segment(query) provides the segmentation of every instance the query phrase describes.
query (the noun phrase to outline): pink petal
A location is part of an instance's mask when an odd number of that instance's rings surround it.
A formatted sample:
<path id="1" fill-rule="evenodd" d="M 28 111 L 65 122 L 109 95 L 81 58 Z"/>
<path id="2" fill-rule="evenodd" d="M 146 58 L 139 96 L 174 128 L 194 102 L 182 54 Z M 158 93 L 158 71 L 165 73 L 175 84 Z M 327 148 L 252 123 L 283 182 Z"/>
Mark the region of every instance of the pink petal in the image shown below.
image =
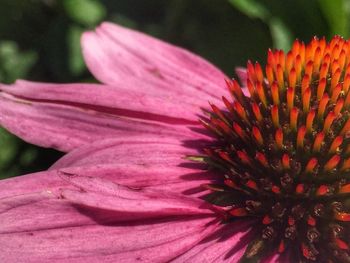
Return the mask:
<path id="1" fill-rule="evenodd" d="M 207 106 L 209 103 L 201 98 L 190 97 L 179 94 L 164 94 L 150 91 L 147 87 L 138 85 L 136 90 L 135 88 L 126 88 L 125 84 L 114 88 L 105 85 L 95 84 L 61 84 L 39 83 L 24 81 L 18 81 L 12 85 L 1 85 L 0 89 L 5 92 L 19 97 L 23 99 L 61 104 L 66 105 L 72 105 L 87 110 L 92 110 L 117 116 L 146 119 L 175 124 L 198 124 L 198 117 L 201 113 L 200 106 Z"/>
<path id="2" fill-rule="evenodd" d="M 162 89 L 170 89 L 175 94 L 179 92 L 188 94 L 188 96 L 197 96 L 205 100 L 213 98 L 221 98 L 221 95 L 226 95 L 226 91 L 224 83 L 225 75 L 215 67 L 203 59 L 183 49 L 171 45 L 141 33 L 110 23 L 104 23 L 93 32 L 88 32 L 84 34 L 82 38 L 83 54 L 86 62 L 90 70 L 101 82 L 118 86 L 122 83 L 142 84 L 146 82 Z"/>
<path id="3" fill-rule="evenodd" d="M 24 194 L 0 199 L 0 218 L 1 222 L 0 239 L 2 234 L 7 233 L 30 231 L 39 231 L 59 227 L 68 227 L 90 225 L 95 224 L 95 221 L 86 215 L 78 213 L 76 208 L 74 208 L 68 201 L 57 199 L 57 194 L 49 190 L 40 192 Z"/>
<path id="4" fill-rule="evenodd" d="M 119 215 L 119 220 L 136 220 L 140 218 L 151 218 L 172 215 L 209 215 L 213 214 L 213 210 L 209 204 L 199 199 L 185 196 L 171 192 L 156 191 L 152 189 L 144 189 L 140 188 L 134 189 L 97 178 L 76 176 L 71 176 L 66 178 L 73 184 L 84 191 L 70 190 L 62 190 L 61 195 L 64 198 L 76 204 L 100 209 L 113 211 Z"/>
<path id="5" fill-rule="evenodd" d="M 133 187 L 151 188 L 155 190 L 170 191 L 187 195 L 202 195 L 205 190 L 201 185 L 210 183 L 215 179 L 215 175 L 208 172 L 195 169 L 175 166 L 171 167 L 162 167 L 155 165 L 121 164 L 118 163 L 114 164 L 110 164 L 74 167 L 48 171 L 25 175 L 18 177 L 11 178 L 0 181 L 0 186 L 2 190 L 0 193 L 0 198 L 8 196 L 16 195 L 40 191 L 44 189 L 51 189 L 64 186 L 69 184 L 58 177 L 61 175 L 67 174 L 81 176 L 88 176 L 106 179 L 126 186 Z"/>
<path id="6" fill-rule="evenodd" d="M 51 167 L 51 169 L 55 169 L 72 166 L 97 165 L 111 163 L 118 163 L 144 165 L 157 165 L 161 167 L 170 167 L 178 165 L 183 161 L 183 163 L 189 163 L 184 159 L 188 155 L 198 154 L 198 146 L 200 150 L 202 145 L 184 145 L 184 143 L 177 140 L 164 138 L 153 137 L 146 138 L 121 138 L 101 140 L 91 144 L 83 146 L 78 149 L 67 154 Z M 190 147 L 196 147 L 193 149 Z"/>
<path id="7" fill-rule="evenodd" d="M 199 244 L 177 258 L 173 262 L 238 262 L 243 255 L 248 244 L 251 238 L 250 235 L 250 231 L 253 224 L 252 221 L 245 222 L 234 222 L 227 224 L 223 225 L 221 228 L 206 239 L 200 242 Z"/>
<path id="8" fill-rule="evenodd" d="M 0 123 L 6 128 L 18 136 L 31 143 L 46 147 L 52 147 L 64 151 L 69 151 L 84 144 L 92 142 L 96 140 L 112 137 L 121 137 L 133 135 L 141 136 L 154 134 L 160 137 L 187 138 L 204 137 L 190 130 L 190 127 L 186 127 L 181 125 L 172 125 L 164 123 L 110 115 L 111 114 L 100 113 L 93 110 L 86 110 L 76 107 L 62 105 L 58 104 L 19 100 L 11 96 L 0 93 Z"/>
<path id="9" fill-rule="evenodd" d="M 184 146 L 182 142 L 165 138 L 151 137 L 146 137 L 140 138 L 131 137 L 127 138 L 113 139 L 98 142 L 80 148 L 68 154 L 54 165 L 50 171 L 37 173 L 8 179 L 0 181 L 0 186 L 2 190 L 0 193 L 0 198 L 13 195 L 35 191 L 42 191 L 42 189 L 50 189 L 67 184 L 59 179 L 57 175 L 63 174 L 67 174 L 96 177 L 107 179 L 131 187 L 150 187 L 154 189 L 167 190 L 188 195 L 201 195 L 205 189 L 200 185 L 209 183 L 216 179 L 216 175 L 207 171 L 202 169 L 201 165 L 195 164 L 184 159 L 187 154 L 196 154 L 196 149 L 192 149 Z"/>
<path id="10" fill-rule="evenodd" d="M 185 215 L 181 217 L 177 217 L 172 214 L 177 208 L 180 203 L 187 204 L 198 201 L 189 200 L 175 201 L 176 209 L 168 209 L 169 217 L 165 219 L 166 213 L 162 213 L 162 217 L 150 221 L 140 217 L 140 221 L 117 223 L 123 218 L 105 210 L 98 210 L 79 208 L 76 205 L 72 206 L 62 199 L 57 199 L 55 195 L 48 192 L 0 199 L 0 220 L 2 224 L 0 231 L 0 245 L 1 249 L 0 262 L 45 262 L 49 261 L 90 262 L 133 262 L 137 260 L 141 261 L 161 262 L 168 261 L 190 249 L 207 236 L 217 229 L 217 224 L 213 213 L 207 215 L 204 213 L 194 216 Z M 104 184 L 97 185 L 97 190 L 108 192 L 112 190 L 110 185 Z M 76 184 L 80 184 L 88 189 L 86 182 L 74 180 Z M 135 192 L 133 198 L 138 197 Z M 109 195 L 105 195 L 107 201 Z M 125 199 L 126 204 L 129 199 Z"/>

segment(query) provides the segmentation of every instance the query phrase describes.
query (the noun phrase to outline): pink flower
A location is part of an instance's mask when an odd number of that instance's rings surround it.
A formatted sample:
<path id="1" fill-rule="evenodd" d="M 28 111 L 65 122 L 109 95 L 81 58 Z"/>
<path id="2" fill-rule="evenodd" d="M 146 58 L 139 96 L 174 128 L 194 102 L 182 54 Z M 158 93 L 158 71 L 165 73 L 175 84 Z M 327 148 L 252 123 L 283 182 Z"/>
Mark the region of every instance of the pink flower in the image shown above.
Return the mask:
<path id="1" fill-rule="evenodd" d="M 82 43 L 85 60 L 91 71 L 103 84 L 69 84 L 63 85 L 18 81 L 13 85 L 1 85 L 0 123 L 12 132 L 29 142 L 70 152 L 48 171 L 0 181 L 0 218 L 2 226 L 0 232 L 0 262 L 40 262 L 53 261 L 86 262 L 168 262 L 237 261 L 242 255 L 251 237 L 250 229 L 251 221 L 238 221 L 233 224 L 221 224 L 225 216 L 224 211 L 198 198 L 208 191 L 201 185 L 211 183 L 216 178 L 215 174 L 204 169 L 203 165 L 186 161 L 185 156 L 196 155 L 211 139 L 198 121 L 203 109 L 208 107 L 208 101 L 219 103 L 222 94 L 228 94 L 224 84 L 225 77 L 223 73 L 201 58 L 179 48 L 134 31 L 104 22 L 95 32 L 88 32 L 83 35 Z"/>
<path id="2" fill-rule="evenodd" d="M 202 127 L 197 119 L 202 113 L 200 108 L 208 108 L 208 101 L 219 104 L 222 95 L 229 95 L 225 85 L 225 74 L 203 59 L 187 51 L 138 32 L 108 23 L 104 23 L 94 32 L 86 32 L 81 39 L 84 58 L 89 69 L 102 84 L 53 84 L 18 81 L 13 85 L 1 85 L 0 122 L 5 128 L 27 141 L 45 147 L 52 147 L 67 152 L 77 147 L 100 139 L 122 137 L 134 135 L 138 137 L 153 135 L 160 137 L 183 139 L 198 139 L 199 134 L 189 128 Z"/>
<path id="3" fill-rule="evenodd" d="M 315 38 L 307 45 L 297 40 L 288 54 L 280 50 L 269 50 L 265 75 L 259 63 L 248 62 L 247 69 L 237 71 L 247 91 L 235 80 L 229 80 L 217 69 L 202 59 L 188 52 L 139 33 L 105 22 L 94 32 L 85 33 L 82 42 L 86 62 L 92 72 L 103 84 L 75 84 L 59 85 L 18 81 L 13 85 L 0 87 L 0 123 L 29 142 L 69 152 L 48 171 L 1 181 L 0 204 L 0 244 L 2 261 L 137 262 L 313 262 L 349 262 L 349 235 L 350 209 L 346 201 L 350 191 L 349 173 L 350 169 L 349 145 L 350 115 L 350 42 L 337 36 L 329 42 Z"/>

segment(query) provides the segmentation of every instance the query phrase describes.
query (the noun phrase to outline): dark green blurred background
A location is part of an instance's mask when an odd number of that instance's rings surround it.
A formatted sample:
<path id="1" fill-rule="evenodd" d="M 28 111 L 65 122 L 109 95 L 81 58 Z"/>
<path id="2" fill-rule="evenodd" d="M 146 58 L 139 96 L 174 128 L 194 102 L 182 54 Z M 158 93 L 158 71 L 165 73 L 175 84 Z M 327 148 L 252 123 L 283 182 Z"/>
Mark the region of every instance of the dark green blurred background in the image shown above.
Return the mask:
<path id="1" fill-rule="evenodd" d="M 247 59 L 263 61 L 268 47 L 288 49 L 295 38 L 307 41 L 314 35 L 330 37 L 336 33 L 349 38 L 350 12 L 350 0 L 206 0 L 84 0 L 0 0 L 0 82 L 11 83 L 19 78 L 57 83 L 70 82 L 93 81 L 93 77 L 88 72 L 82 59 L 79 42 L 80 34 L 85 30 L 93 28 L 104 20 L 113 21 L 145 32 L 184 47 L 203 56 L 221 68 L 232 77 L 235 66 L 244 66 Z M 52 150 L 40 148 L 27 144 L 4 131 L 0 129 L 0 179 L 49 168 L 48 167 L 63 154 Z"/>

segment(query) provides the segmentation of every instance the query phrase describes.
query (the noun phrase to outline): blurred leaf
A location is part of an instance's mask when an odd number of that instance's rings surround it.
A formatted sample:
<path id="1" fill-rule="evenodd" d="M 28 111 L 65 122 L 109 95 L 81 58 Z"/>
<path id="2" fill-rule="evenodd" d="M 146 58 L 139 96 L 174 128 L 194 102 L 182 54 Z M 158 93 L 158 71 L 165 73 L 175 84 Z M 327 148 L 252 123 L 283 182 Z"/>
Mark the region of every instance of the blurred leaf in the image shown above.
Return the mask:
<path id="1" fill-rule="evenodd" d="M 31 51 L 23 52 L 19 51 L 18 47 L 16 43 L 11 41 L 0 41 L 0 81 L 8 83 L 14 82 L 17 78 L 24 78 L 35 63 L 37 59 L 37 54 Z"/>
<path id="2" fill-rule="evenodd" d="M 281 49 L 285 50 L 285 51 L 289 49 L 293 40 L 293 36 L 289 29 L 288 28 L 283 22 L 283 21 L 278 18 L 272 18 L 269 23 L 271 34 L 275 48 Z"/>
<path id="3" fill-rule="evenodd" d="M 235 8 L 239 10 L 246 15 L 251 18 L 256 18 L 260 19 L 266 23 L 269 27 L 271 35 L 275 48 L 287 50 L 290 46 L 292 39 L 293 39 L 292 34 L 287 25 L 283 23 L 281 18 L 272 14 L 267 7 L 260 2 L 256 0 L 228 0 Z"/>
<path id="4" fill-rule="evenodd" d="M 76 76 L 82 73 L 85 69 L 85 65 L 82 54 L 81 50 L 80 39 L 84 29 L 81 28 L 77 26 L 71 26 L 68 31 L 67 36 L 67 43 L 69 55 L 68 58 L 69 69 L 72 74 L 72 75 Z"/>
<path id="5" fill-rule="evenodd" d="M 97 0 L 64 0 L 63 3 L 64 8 L 68 16 L 76 22 L 80 23 L 86 26 L 94 26 L 103 20 L 106 14 L 106 10 L 103 4 L 102 4 Z"/>
<path id="6" fill-rule="evenodd" d="M 320 7 L 329 24 L 331 32 L 330 31 L 331 35 L 339 34 L 345 37 L 349 37 L 348 26 L 348 12 L 347 6 L 349 1 L 347 0 L 319 0 Z"/>
<path id="7" fill-rule="evenodd" d="M 259 18 L 264 21 L 270 17 L 270 13 L 268 9 L 262 4 L 259 2 L 255 0 L 229 0 L 230 3 L 243 13 L 251 18 Z"/>

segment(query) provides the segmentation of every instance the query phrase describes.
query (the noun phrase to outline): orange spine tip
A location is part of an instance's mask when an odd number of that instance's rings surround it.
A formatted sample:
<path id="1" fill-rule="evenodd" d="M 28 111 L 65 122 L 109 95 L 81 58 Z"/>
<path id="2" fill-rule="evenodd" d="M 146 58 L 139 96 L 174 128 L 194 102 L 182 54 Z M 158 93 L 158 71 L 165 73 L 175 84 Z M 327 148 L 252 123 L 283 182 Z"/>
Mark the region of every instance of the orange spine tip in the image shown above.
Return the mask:
<path id="1" fill-rule="evenodd" d="M 304 190 L 304 184 L 298 184 L 296 187 L 295 193 L 296 192 L 297 194 L 301 194 L 304 193 L 305 188 Z"/>
<path id="2" fill-rule="evenodd" d="M 333 49 L 332 51 L 332 55 L 330 56 L 334 59 L 332 60 L 337 59 L 338 59 L 339 55 L 341 50 L 339 44 L 336 44 Z"/>
<path id="3" fill-rule="evenodd" d="M 263 72 L 261 67 L 259 63 L 257 61 L 255 64 L 255 72 L 257 80 L 257 81 L 262 83 L 264 80 Z"/>
<path id="4" fill-rule="evenodd" d="M 274 185 L 273 187 L 272 185 L 271 191 L 276 194 L 279 194 L 281 192 L 279 187 Z"/>
<path id="5" fill-rule="evenodd" d="M 282 164 L 284 169 L 290 169 L 290 159 L 288 154 L 283 154 L 282 159 Z"/>
<path id="6" fill-rule="evenodd" d="M 241 151 L 237 151 L 237 154 L 241 161 L 245 164 L 251 164 L 251 162 L 248 156 L 245 152 Z"/>
<path id="7" fill-rule="evenodd" d="M 245 216 L 247 215 L 247 211 L 243 208 L 236 208 L 229 211 L 229 213 L 233 216 L 240 217 Z"/>
<path id="8" fill-rule="evenodd" d="M 350 119 L 348 119 L 344 125 L 341 131 L 340 130 L 340 135 L 343 135 L 349 132 L 350 130 Z"/>
<path id="9" fill-rule="evenodd" d="M 283 145 L 283 132 L 281 128 L 277 130 L 276 130 L 275 134 L 275 138 L 276 144 L 279 149 L 282 149 Z"/>
<path id="10" fill-rule="evenodd" d="M 302 42 L 301 42 L 299 50 L 299 53 L 301 58 L 302 64 L 304 64 L 306 60 L 305 59 L 305 44 Z"/>
<path id="11" fill-rule="evenodd" d="M 350 184 L 345 184 L 347 185 L 344 185 L 341 187 L 340 188 L 338 191 L 338 193 L 342 194 L 346 194 L 350 193 Z"/>
<path id="12" fill-rule="evenodd" d="M 348 92 L 350 85 L 350 74 L 348 74 L 344 77 L 343 88 L 344 93 L 348 93 Z"/>
<path id="13" fill-rule="evenodd" d="M 306 128 L 307 127 L 303 126 L 298 129 L 297 138 L 297 148 L 299 149 L 303 149 L 304 145 L 304 139 L 306 132 Z"/>
<path id="14" fill-rule="evenodd" d="M 348 92 L 345 99 L 344 106 L 345 108 L 349 108 L 350 106 L 350 93 L 348 90 Z"/>
<path id="15" fill-rule="evenodd" d="M 328 94 L 324 94 L 321 100 L 320 101 L 318 108 L 318 112 L 317 114 L 319 119 L 322 119 L 324 113 L 329 100 L 329 98 Z"/>
<path id="16" fill-rule="evenodd" d="M 290 112 L 290 128 L 295 131 L 296 131 L 297 128 L 298 116 L 299 113 L 298 108 L 294 107 Z"/>
<path id="17" fill-rule="evenodd" d="M 304 94 L 306 89 L 308 88 L 310 83 L 310 79 L 309 75 L 304 75 L 301 83 L 301 88 L 302 94 Z"/>
<path id="18" fill-rule="evenodd" d="M 227 109 L 228 109 L 232 114 L 234 110 L 232 105 L 227 98 L 223 96 L 222 99 L 222 100 L 224 103 Z"/>
<path id="19" fill-rule="evenodd" d="M 338 83 L 335 87 L 332 92 L 331 101 L 330 99 L 331 103 L 335 103 L 337 100 L 342 89 L 342 83 Z"/>
<path id="20" fill-rule="evenodd" d="M 219 156 L 224 160 L 229 162 L 233 162 L 232 161 L 228 153 L 226 152 L 221 151 L 217 153 L 219 154 Z"/>
<path id="21" fill-rule="evenodd" d="M 266 225 L 270 224 L 272 221 L 271 217 L 267 215 L 265 215 L 262 221 L 263 224 Z"/>
<path id="22" fill-rule="evenodd" d="M 311 158 L 308 162 L 306 166 L 305 171 L 307 173 L 311 173 L 315 168 L 318 163 L 318 160 L 315 158 Z"/>
<path id="23" fill-rule="evenodd" d="M 285 250 L 285 245 L 283 240 L 282 239 L 278 247 L 278 253 L 280 253 L 280 254 L 284 252 Z"/>
<path id="24" fill-rule="evenodd" d="M 266 157 L 263 153 L 257 152 L 256 154 L 256 158 L 260 163 L 261 164 L 265 167 L 268 167 L 268 161 Z"/>
<path id="25" fill-rule="evenodd" d="M 289 71 L 288 81 L 289 85 L 289 86 L 295 88 L 296 83 L 297 79 L 296 71 L 294 67 Z"/>
<path id="26" fill-rule="evenodd" d="M 221 111 L 216 105 L 212 104 L 210 104 L 211 107 L 213 111 L 221 120 L 225 120 L 226 122 L 226 119 L 222 112 Z"/>
<path id="27" fill-rule="evenodd" d="M 246 184 L 246 186 L 254 190 L 258 190 L 258 187 L 255 181 L 251 180 L 248 180 Z"/>
<path id="28" fill-rule="evenodd" d="M 286 58 L 285 54 L 283 50 L 280 50 L 276 52 L 276 56 L 278 56 L 278 58 L 277 63 L 281 65 L 283 69 L 285 66 L 285 62 Z"/>
<path id="29" fill-rule="evenodd" d="M 304 93 L 302 98 L 303 104 L 303 110 L 305 113 L 309 111 L 310 107 L 311 91 L 311 89 L 309 88 L 307 88 Z"/>
<path id="30" fill-rule="evenodd" d="M 329 152 L 331 154 L 337 153 L 336 152 L 338 148 L 342 143 L 343 141 L 343 137 L 341 136 L 337 136 L 333 141 L 330 147 Z"/>
<path id="31" fill-rule="evenodd" d="M 339 155 L 335 155 L 330 159 L 329 159 L 327 163 L 324 166 L 324 170 L 328 172 L 335 168 L 338 164 L 340 162 L 341 158 Z"/>
<path id="32" fill-rule="evenodd" d="M 293 65 L 294 59 L 293 53 L 290 50 L 287 54 L 286 59 L 285 68 L 286 72 L 290 72 L 290 69 L 291 71 Z"/>
<path id="33" fill-rule="evenodd" d="M 306 48 L 305 56 L 307 60 L 311 60 L 313 59 L 314 51 L 312 47 L 312 43 L 311 43 L 307 45 Z"/>
<path id="34" fill-rule="evenodd" d="M 236 98 L 241 102 L 243 101 L 244 95 L 242 91 L 242 88 L 236 80 L 233 80 L 232 83 L 233 88 L 233 92 Z"/>
<path id="35" fill-rule="evenodd" d="M 225 179 L 227 180 L 224 180 L 224 184 L 232 188 L 237 188 L 238 187 L 235 182 L 229 179 Z"/>
<path id="36" fill-rule="evenodd" d="M 306 259 L 310 259 L 315 257 L 312 254 L 311 250 L 308 246 L 303 243 L 302 243 L 301 247 L 301 251 L 303 255 Z"/>
<path id="37" fill-rule="evenodd" d="M 340 116 L 339 115 L 341 112 L 343 108 L 344 104 L 344 98 L 343 100 L 342 98 L 338 100 L 334 108 L 334 112 L 336 116 Z"/>
<path id="38" fill-rule="evenodd" d="M 264 107 L 267 107 L 267 102 L 265 94 L 264 89 L 262 82 L 257 82 L 256 86 L 256 90 L 258 95 L 261 102 L 263 103 Z"/>
<path id="39" fill-rule="evenodd" d="M 305 70 L 304 75 L 308 75 L 308 76 L 312 77 L 313 67 L 313 61 L 308 61 L 305 67 Z"/>
<path id="40" fill-rule="evenodd" d="M 229 134 L 231 134 L 231 130 L 229 126 L 224 122 L 221 120 L 217 120 L 213 119 L 212 122 L 215 126 L 220 127 L 222 131 L 223 129 L 224 133 Z"/>
<path id="41" fill-rule="evenodd" d="M 327 63 L 323 63 L 321 67 L 319 75 L 319 79 L 323 79 L 324 78 L 326 79 L 328 74 L 329 64 Z"/>
<path id="42" fill-rule="evenodd" d="M 334 218 L 339 221 L 348 222 L 350 221 L 350 214 L 348 213 L 341 212 L 337 212 L 336 214 L 335 212 Z"/>
<path id="43" fill-rule="evenodd" d="M 274 56 L 274 55 L 271 49 L 268 49 L 267 57 L 267 61 L 269 65 L 275 65 L 276 63 Z"/>
<path id="44" fill-rule="evenodd" d="M 341 74 L 341 70 L 339 67 L 332 76 L 331 81 L 331 90 L 333 90 L 338 83 L 340 79 Z"/>
<path id="45" fill-rule="evenodd" d="M 327 194 L 329 190 L 329 187 L 325 185 L 322 185 L 317 189 L 316 194 L 318 196 L 322 196 Z"/>
<path id="46" fill-rule="evenodd" d="M 340 69 L 340 68 L 338 60 L 334 60 L 330 66 L 331 72 L 331 76 L 335 76 L 334 75 L 338 69 L 339 71 Z"/>
<path id="47" fill-rule="evenodd" d="M 289 87 L 287 91 L 287 105 L 289 110 L 291 110 L 293 108 L 294 104 L 294 88 L 290 87 Z"/>
<path id="48" fill-rule="evenodd" d="M 252 82 L 253 83 L 255 83 L 256 79 L 254 66 L 253 65 L 250 60 L 248 60 L 247 65 L 247 73 L 249 74 L 247 74 L 249 78 Z"/>
<path id="49" fill-rule="evenodd" d="M 300 44 L 299 40 L 296 39 L 293 43 L 291 50 L 293 54 L 294 58 L 299 52 Z"/>
<path id="50" fill-rule="evenodd" d="M 344 161 L 340 170 L 343 172 L 349 169 L 350 169 L 350 158 L 349 158 Z"/>
<path id="51" fill-rule="evenodd" d="M 338 58 L 340 68 L 343 69 L 345 65 L 346 59 L 346 51 L 344 50 L 342 50 L 339 56 L 339 60 Z"/>
<path id="52" fill-rule="evenodd" d="M 295 219 L 294 218 L 290 216 L 288 219 L 288 225 L 293 226 L 291 225 L 295 225 Z"/>
<path id="53" fill-rule="evenodd" d="M 274 126 L 277 128 L 279 127 L 279 110 L 277 105 L 274 105 L 271 109 L 271 115 Z"/>
<path id="54" fill-rule="evenodd" d="M 306 121 L 306 129 L 309 134 L 310 132 L 311 134 L 312 130 L 313 121 L 315 117 L 315 112 L 316 111 L 312 110 L 308 113 Z"/>
<path id="55" fill-rule="evenodd" d="M 279 93 L 278 84 L 275 82 L 273 82 L 271 86 L 271 91 L 273 103 L 276 105 L 279 105 L 280 101 L 279 100 Z"/>
<path id="56" fill-rule="evenodd" d="M 238 136 L 243 139 L 245 139 L 246 135 L 244 131 L 237 123 L 233 123 L 233 126 L 232 124 L 233 129 Z"/>
<path id="57" fill-rule="evenodd" d="M 349 250 L 349 248 L 348 244 L 344 241 L 338 238 L 335 238 L 335 242 L 338 248 L 344 250 Z"/>
<path id="58" fill-rule="evenodd" d="M 238 101 L 234 101 L 233 106 L 233 107 L 240 118 L 241 118 L 246 121 L 248 121 L 246 113 L 244 108 Z"/>
<path id="59" fill-rule="evenodd" d="M 330 112 L 329 112 L 324 122 L 323 132 L 327 133 L 329 130 L 332 124 L 336 117 L 335 113 L 332 111 Z"/>
<path id="60" fill-rule="evenodd" d="M 252 110 L 254 114 L 257 121 L 260 122 L 264 119 L 263 118 L 259 107 L 256 103 L 253 103 L 252 106 Z"/>
<path id="61" fill-rule="evenodd" d="M 314 66 L 314 71 L 318 73 L 320 65 L 321 59 L 322 59 L 321 48 L 319 47 L 318 46 L 315 52 L 314 59 L 313 58 L 314 64 L 313 62 Z"/>
<path id="62" fill-rule="evenodd" d="M 271 86 L 274 81 L 274 75 L 272 66 L 269 64 L 267 64 L 265 68 L 266 76 L 268 81 Z"/>
<path id="63" fill-rule="evenodd" d="M 324 132 L 321 132 L 317 134 L 315 140 L 314 139 L 313 150 L 315 152 L 319 152 L 321 148 L 321 146 L 325 136 Z"/>
<path id="64" fill-rule="evenodd" d="M 247 87 L 251 98 L 254 98 L 255 94 L 255 90 L 254 86 L 249 78 L 248 80 L 247 78 Z"/>
<path id="65" fill-rule="evenodd" d="M 277 67 L 276 77 L 278 85 L 281 90 L 284 89 L 284 81 L 283 70 L 282 66 L 278 64 Z"/>
<path id="66" fill-rule="evenodd" d="M 315 218 L 314 218 L 311 216 L 309 216 L 307 220 L 307 224 L 311 226 L 315 226 L 316 225 L 316 221 Z"/>
<path id="67" fill-rule="evenodd" d="M 255 140 L 256 140 L 259 145 L 263 145 L 264 143 L 262 135 L 259 129 L 255 126 L 254 125 L 252 129 L 252 133 L 253 135 Z"/>
<path id="68" fill-rule="evenodd" d="M 346 62 L 348 63 L 346 67 L 345 73 L 345 77 L 347 75 L 350 75 L 350 61 Z M 350 48 L 349 50 L 349 56 L 350 54 Z"/>
<path id="69" fill-rule="evenodd" d="M 323 59 L 323 63 L 325 63 L 329 65 L 331 61 L 331 57 L 330 52 L 327 48 L 326 46 L 326 49 L 324 53 L 325 54 Z"/>
<path id="70" fill-rule="evenodd" d="M 302 60 L 300 55 L 297 55 L 295 59 L 295 69 L 297 77 L 297 80 L 300 81 L 301 74 L 302 68 Z"/>
<path id="71" fill-rule="evenodd" d="M 319 82 L 317 89 L 317 99 L 319 102 L 322 98 L 325 90 L 326 84 L 327 83 L 326 78 L 322 78 Z"/>

